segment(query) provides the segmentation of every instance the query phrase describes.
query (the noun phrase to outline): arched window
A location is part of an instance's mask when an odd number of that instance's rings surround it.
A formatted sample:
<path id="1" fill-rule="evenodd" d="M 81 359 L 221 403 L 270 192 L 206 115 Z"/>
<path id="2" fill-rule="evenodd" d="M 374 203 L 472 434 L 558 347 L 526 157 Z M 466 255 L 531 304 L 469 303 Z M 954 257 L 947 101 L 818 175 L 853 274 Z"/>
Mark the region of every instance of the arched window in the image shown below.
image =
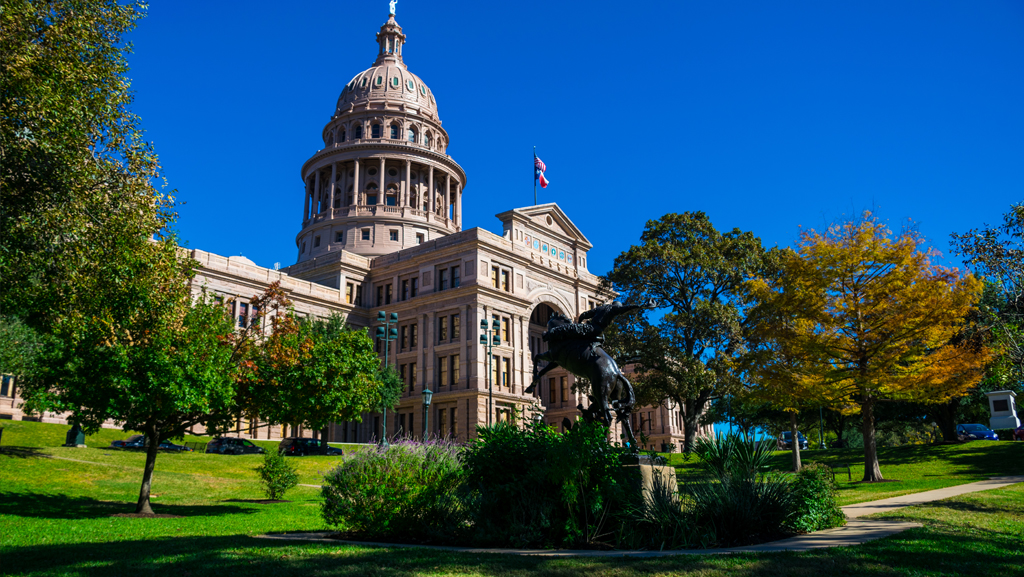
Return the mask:
<path id="1" fill-rule="evenodd" d="M 424 138 L 424 144 L 428 147 L 430 147 L 432 143 L 432 138 L 430 133 L 427 133 Z"/>
<path id="2" fill-rule="evenodd" d="M 408 141 L 411 142 L 416 142 L 416 130 L 413 128 L 409 128 L 408 131 Z"/>
<path id="3" fill-rule="evenodd" d="M 326 140 L 326 145 L 330 145 L 334 143 L 334 136 L 333 131 L 328 133 Z"/>
<path id="4" fill-rule="evenodd" d="M 398 139 L 400 134 L 400 130 L 398 125 L 396 124 L 392 124 L 390 128 L 390 138 L 393 139 Z"/>
<path id="5" fill-rule="evenodd" d="M 340 144 L 340 142 L 344 142 L 346 139 L 346 132 L 343 128 L 339 134 L 338 140 L 337 140 Z"/>
<path id="6" fill-rule="evenodd" d="M 381 124 L 373 124 L 371 128 L 371 138 L 381 138 Z"/>
<path id="7" fill-rule="evenodd" d="M 359 139 L 363 138 L 363 127 L 361 124 L 357 124 L 355 128 L 355 139 Z"/>
<path id="8" fill-rule="evenodd" d="M 388 206 L 397 206 L 398 194 L 398 189 L 396 183 L 388 185 L 385 203 Z"/>
<path id="9" fill-rule="evenodd" d="M 366 185 L 366 190 L 369 191 L 374 191 L 374 192 L 378 190 L 378 186 L 375 182 L 371 182 Z"/>

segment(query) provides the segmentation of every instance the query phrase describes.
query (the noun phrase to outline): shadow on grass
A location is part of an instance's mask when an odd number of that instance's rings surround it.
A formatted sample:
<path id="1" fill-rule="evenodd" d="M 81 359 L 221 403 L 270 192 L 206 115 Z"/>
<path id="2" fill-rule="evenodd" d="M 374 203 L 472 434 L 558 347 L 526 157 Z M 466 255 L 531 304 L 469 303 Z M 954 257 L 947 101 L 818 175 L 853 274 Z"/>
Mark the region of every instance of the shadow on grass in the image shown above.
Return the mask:
<path id="1" fill-rule="evenodd" d="M 883 576 L 913 574 L 957 574 L 1002 575 L 1018 574 L 1024 558 L 1012 538 L 996 535 L 977 535 L 968 540 L 953 534 L 916 529 L 895 541 L 888 539 L 860 547 L 823 550 L 807 554 L 771 553 L 736 556 L 682 556 L 651 558 L 576 558 L 560 559 L 490 554 L 470 554 L 407 548 L 374 548 L 315 543 L 301 545 L 259 540 L 244 536 L 166 538 L 149 540 L 31 546 L 7 550 L 5 568 L 10 576 L 31 573 L 46 575 L 66 572 L 87 577 L 112 577 L 122 575 L 188 575 L 192 577 L 212 575 L 337 576 L 448 574 L 512 575 L 613 575 L 620 576 L 657 574 L 716 576 L 834 575 Z"/>
<path id="2" fill-rule="evenodd" d="M 90 519 L 106 517 L 119 513 L 134 513 L 136 503 L 101 501 L 90 498 L 38 493 L 24 493 L 0 492 L 0 514 L 21 517 L 57 519 Z M 154 513 L 191 517 L 203 517 L 227 515 L 250 514 L 254 512 L 251 508 L 228 505 L 168 505 L 153 502 Z"/>
<path id="3" fill-rule="evenodd" d="M 33 447 L 15 446 L 2 446 L 0 449 L 0 457 L 15 458 L 49 458 L 49 455 L 43 452 L 38 448 Z"/>

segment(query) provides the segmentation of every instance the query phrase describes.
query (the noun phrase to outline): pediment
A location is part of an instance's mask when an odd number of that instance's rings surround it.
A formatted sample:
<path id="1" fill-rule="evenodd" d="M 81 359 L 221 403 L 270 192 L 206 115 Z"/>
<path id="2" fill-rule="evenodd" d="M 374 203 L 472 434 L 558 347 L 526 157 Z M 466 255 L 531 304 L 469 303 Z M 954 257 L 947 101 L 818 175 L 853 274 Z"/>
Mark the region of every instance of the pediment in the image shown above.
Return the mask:
<path id="1" fill-rule="evenodd" d="M 593 246 L 580 230 L 556 203 L 550 203 L 519 208 L 496 215 L 503 223 L 506 229 L 511 228 L 512 223 L 521 225 L 524 229 L 544 235 L 559 237 L 569 242 L 574 242 L 582 248 L 588 251 Z"/>

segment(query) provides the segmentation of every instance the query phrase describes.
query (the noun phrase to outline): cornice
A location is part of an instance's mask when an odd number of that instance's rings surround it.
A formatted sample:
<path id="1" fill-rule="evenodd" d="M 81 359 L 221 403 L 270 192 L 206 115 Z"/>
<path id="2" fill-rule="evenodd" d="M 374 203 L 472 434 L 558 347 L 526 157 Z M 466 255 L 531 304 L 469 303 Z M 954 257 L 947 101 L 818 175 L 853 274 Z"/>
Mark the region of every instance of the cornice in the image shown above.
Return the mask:
<path id="1" fill-rule="evenodd" d="M 447 167 L 458 173 L 463 189 L 466 188 L 467 181 L 465 171 L 456 161 L 446 154 L 408 144 L 401 141 L 391 142 L 382 139 L 370 142 L 366 141 L 348 145 L 339 146 L 335 145 L 319 150 L 303 163 L 300 172 L 300 178 L 304 181 L 307 174 L 318 162 L 336 155 L 345 155 L 350 152 L 373 152 L 378 154 L 399 153 L 420 157 L 425 161 L 432 161 L 437 164 Z M 350 158 L 341 158 L 336 161 L 349 160 L 354 160 L 359 154 Z"/>

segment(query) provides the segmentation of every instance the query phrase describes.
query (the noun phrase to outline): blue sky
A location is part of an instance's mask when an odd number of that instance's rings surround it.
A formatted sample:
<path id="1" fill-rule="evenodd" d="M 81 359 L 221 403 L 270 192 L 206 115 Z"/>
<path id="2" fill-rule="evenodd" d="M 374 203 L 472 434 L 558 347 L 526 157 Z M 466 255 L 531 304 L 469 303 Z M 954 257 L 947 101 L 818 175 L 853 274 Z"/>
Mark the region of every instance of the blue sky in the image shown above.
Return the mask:
<path id="1" fill-rule="evenodd" d="M 451 141 L 449 153 L 468 173 L 464 204 L 466 226 L 500 230 L 495 213 L 533 203 L 532 152 L 536 145 L 552 184 L 540 193 L 540 202 L 557 202 L 596 246 L 588 261 L 592 272 L 605 273 L 618 254 L 637 241 L 646 221 L 670 212 L 705 211 L 719 230 L 752 230 L 768 246 L 793 244 L 801 227 L 817 227 L 872 207 L 896 229 L 909 217 L 937 250 L 949 253 L 948 234 L 998 221 L 1011 204 L 1024 201 L 1024 3 L 1011 1 L 961 2 L 669 2 L 657 3 L 567 2 L 482 2 L 399 0 L 396 17 L 408 36 L 405 63 L 432 88 Z M 160 156 L 169 185 L 183 202 L 178 230 L 187 245 L 229 256 L 243 254 L 263 266 L 294 263 L 303 199 L 300 165 L 321 146 L 320 133 L 344 84 L 371 64 L 376 54 L 375 34 L 387 16 L 387 1 L 204 2 L 156 2 L 130 39 L 135 108 Z"/>

